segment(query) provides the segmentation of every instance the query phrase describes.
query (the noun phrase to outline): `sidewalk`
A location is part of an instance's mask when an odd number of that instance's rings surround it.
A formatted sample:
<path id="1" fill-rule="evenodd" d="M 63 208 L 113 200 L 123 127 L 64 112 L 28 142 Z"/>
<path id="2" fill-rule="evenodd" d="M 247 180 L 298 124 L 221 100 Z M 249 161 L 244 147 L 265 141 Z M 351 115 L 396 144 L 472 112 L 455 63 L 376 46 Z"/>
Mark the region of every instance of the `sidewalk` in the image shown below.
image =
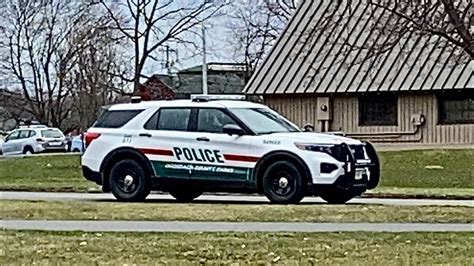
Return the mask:
<path id="1" fill-rule="evenodd" d="M 36 230 L 59 231 L 111 232 L 474 232 L 474 224 L 420 223 L 283 223 L 277 222 L 273 223 L 265 222 L 204 222 L 156 221 L 80 221 L 52 220 L 48 221 L 42 220 L 2 220 L 1 225 L 2 229 L 17 230 Z"/>

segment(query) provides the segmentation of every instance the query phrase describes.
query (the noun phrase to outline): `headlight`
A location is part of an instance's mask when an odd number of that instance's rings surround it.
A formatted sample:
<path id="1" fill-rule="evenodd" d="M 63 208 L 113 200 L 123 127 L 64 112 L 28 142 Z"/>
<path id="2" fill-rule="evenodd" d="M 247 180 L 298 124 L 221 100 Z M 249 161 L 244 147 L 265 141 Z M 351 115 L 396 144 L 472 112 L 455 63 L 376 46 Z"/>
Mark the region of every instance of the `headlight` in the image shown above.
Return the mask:
<path id="1" fill-rule="evenodd" d="M 304 143 L 303 143 L 294 143 L 297 148 L 304 150 L 319 152 L 325 153 L 328 154 L 332 154 L 332 149 L 333 145 L 325 144 Z"/>
<path id="2" fill-rule="evenodd" d="M 304 143 L 295 143 L 295 146 L 299 148 L 300 149 L 312 151 L 325 153 L 331 156 L 337 160 L 341 162 L 350 162 L 354 160 L 353 157 L 352 153 L 348 145 L 344 143 L 331 145 L 332 144 L 324 144 Z"/>

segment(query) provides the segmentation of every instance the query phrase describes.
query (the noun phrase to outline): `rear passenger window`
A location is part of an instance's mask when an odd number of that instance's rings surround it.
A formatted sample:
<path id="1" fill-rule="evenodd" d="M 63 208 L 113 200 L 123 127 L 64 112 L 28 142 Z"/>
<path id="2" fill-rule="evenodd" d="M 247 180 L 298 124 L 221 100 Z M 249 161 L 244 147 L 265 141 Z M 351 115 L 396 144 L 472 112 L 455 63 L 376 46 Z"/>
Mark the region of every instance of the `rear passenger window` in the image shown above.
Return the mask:
<path id="1" fill-rule="evenodd" d="M 22 130 L 21 132 L 20 130 L 19 139 L 24 139 L 29 137 L 29 132 L 31 131 L 27 130 Z"/>
<path id="2" fill-rule="evenodd" d="M 144 110 L 110 110 L 112 111 L 106 110 L 108 111 L 103 112 L 96 122 L 93 126 L 93 127 L 102 128 L 119 128 L 125 125 L 126 124 L 136 116 Z"/>
<path id="3" fill-rule="evenodd" d="M 186 131 L 188 128 L 189 118 L 190 120 L 191 109 L 187 108 L 166 108 L 159 111 L 157 127 L 158 130 Z"/>

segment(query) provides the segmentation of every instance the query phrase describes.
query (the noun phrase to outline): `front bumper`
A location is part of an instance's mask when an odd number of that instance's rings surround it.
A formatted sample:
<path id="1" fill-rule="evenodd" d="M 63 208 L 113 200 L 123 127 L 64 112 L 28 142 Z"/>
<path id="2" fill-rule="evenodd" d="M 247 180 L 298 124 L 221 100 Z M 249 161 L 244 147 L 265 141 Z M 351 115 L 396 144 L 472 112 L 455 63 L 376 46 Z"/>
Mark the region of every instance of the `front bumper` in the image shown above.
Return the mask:
<path id="1" fill-rule="evenodd" d="M 380 178 L 380 165 L 378 157 L 373 146 L 368 142 L 366 142 L 362 145 L 350 146 L 344 143 L 334 146 L 331 150 L 331 156 L 343 164 L 341 173 L 332 184 L 310 184 L 310 191 L 314 194 L 318 194 L 317 191 L 324 188 L 331 187 L 346 190 L 351 190 L 356 195 L 360 195 L 368 189 L 372 189 L 377 186 Z"/>

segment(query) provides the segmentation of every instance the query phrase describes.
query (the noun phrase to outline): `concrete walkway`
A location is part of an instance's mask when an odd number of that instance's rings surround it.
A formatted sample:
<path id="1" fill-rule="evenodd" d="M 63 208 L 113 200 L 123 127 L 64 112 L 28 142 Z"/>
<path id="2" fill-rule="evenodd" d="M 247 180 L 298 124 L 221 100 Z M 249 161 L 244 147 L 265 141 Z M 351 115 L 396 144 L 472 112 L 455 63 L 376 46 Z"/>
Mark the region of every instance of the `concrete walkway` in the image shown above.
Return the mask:
<path id="1" fill-rule="evenodd" d="M 85 201 L 116 201 L 112 194 L 100 193 L 62 193 L 40 192 L 23 192 L 5 191 L 0 193 L 0 199 L 7 200 L 31 200 L 54 201 L 66 201 L 70 200 Z M 354 198 L 347 204 L 397 205 L 395 206 L 461 206 L 474 207 L 474 200 L 449 200 L 427 199 L 401 199 L 379 198 Z M 195 203 L 227 203 L 264 204 L 269 202 L 267 198 L 263 196 L 245 195 L 204 195 L 196 199 Z M 169 194 L 152 194 L 147 197 L 147 202 L 176 202 Z M 301 204 L 326 204 L 320 197 L 306 197 Z"/>
<path id="2" fill-rule="evenodd" d="M 102 232 L 352 232 L 356 231 L 369 232 L 474 232 L 474 224 L 458 224 L 404 223 L 290 223 L 236 222 L 186 222 L 170 221 L 168 222 L 156 221 L 66 221 L 52 220 L 48 221 L 44 220 L 2 220 L 1 225 L 2 229 L 23 230 L 71 231 Z"/>

